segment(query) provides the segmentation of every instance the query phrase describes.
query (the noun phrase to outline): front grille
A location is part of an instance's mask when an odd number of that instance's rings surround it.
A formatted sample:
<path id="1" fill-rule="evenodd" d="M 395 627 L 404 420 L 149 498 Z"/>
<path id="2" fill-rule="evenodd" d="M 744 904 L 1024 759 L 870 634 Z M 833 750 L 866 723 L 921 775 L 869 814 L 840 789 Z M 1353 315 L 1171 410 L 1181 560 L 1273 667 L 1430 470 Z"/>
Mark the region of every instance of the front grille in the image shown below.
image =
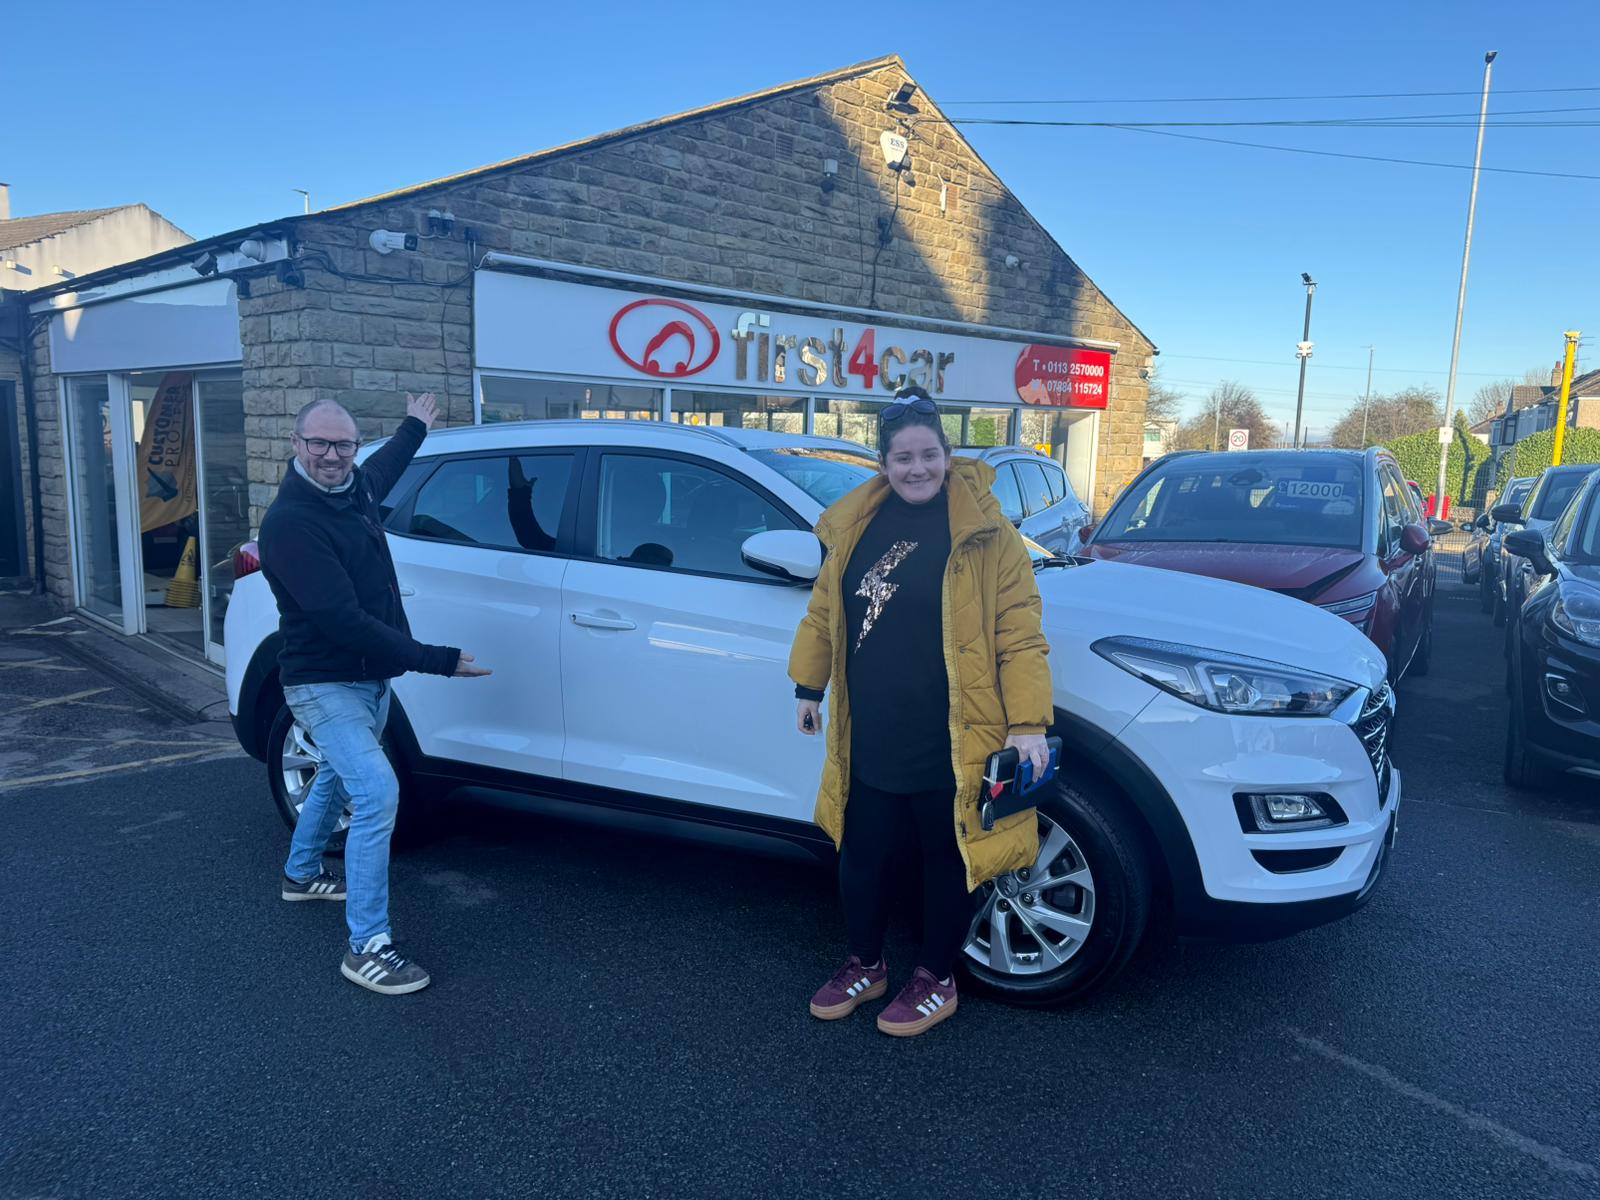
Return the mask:
<path id="1" fill-rule="evenodd" d="M 1395 709 L 1395 700 L 1391 686 L 1386 681 L 1378 691 L 1371 694 L 1353 724 L 1353 728 L 1365 748 L 1375 773 L 1380 808 L 1386 800 L 1391 769 L 1387 749 L 1390 728 Z"/>

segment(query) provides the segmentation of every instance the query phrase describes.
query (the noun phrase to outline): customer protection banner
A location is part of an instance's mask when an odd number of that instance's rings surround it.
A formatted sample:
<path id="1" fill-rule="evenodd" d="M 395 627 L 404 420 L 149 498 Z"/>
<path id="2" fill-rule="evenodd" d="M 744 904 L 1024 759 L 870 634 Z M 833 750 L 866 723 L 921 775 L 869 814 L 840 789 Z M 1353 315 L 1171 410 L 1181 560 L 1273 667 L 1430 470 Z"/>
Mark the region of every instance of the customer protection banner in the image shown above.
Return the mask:
<path id="1" fill-rule="evenodd" d="M 148 408 L 137 452 L 137 462 L 141 515 L 141 532 L 148 532 L 183 519 L 197 510 L 197 480 L 191 373 L 174 372 L 164 375 Z"/>

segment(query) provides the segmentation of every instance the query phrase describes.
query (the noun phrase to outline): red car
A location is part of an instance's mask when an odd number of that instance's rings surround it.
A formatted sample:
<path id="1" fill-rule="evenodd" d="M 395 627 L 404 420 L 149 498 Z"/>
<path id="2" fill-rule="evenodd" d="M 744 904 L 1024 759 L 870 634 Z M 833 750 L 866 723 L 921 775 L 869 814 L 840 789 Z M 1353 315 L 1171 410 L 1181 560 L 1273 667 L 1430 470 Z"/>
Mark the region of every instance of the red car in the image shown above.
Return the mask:
<path id="1" fill-rule="evenodd" d="M 1086 533 L 1082 555 L 1205 575 L 1263 587 L 1313 603 L 1359 626 L 1385 654 L 1393 681 L 1409 670 L 1423 675 L 1429 666 L 1436 571 L 1431 535 L 1449 525 L 1425 520 L 1416 496 L 1390 454 L 1375 448 L 1366 450 L 1282 450 L 1176 453 L 1154 461 L 1128 486 L 1096 527 Z"/>

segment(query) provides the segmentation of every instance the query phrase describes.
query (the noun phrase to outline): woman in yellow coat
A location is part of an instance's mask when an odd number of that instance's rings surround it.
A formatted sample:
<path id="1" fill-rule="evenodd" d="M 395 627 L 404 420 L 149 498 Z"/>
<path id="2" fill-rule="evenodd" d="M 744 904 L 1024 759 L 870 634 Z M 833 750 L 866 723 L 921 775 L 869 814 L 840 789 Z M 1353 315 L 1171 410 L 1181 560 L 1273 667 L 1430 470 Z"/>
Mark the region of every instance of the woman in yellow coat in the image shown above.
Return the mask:
<path id="1" fill-rule="evenodd" d="M 956 1011 L 954 963 L 972 920 L 971 891 L 995 876 L 1033 864 L 1038 854 L 1037 823 L 1032 810 L 1002 820 L 986 833 L 978 818 L 981 778 L 989 755 L 1011 745 L 1042 771 L 1047 758 L 1044 735 L 1052 717 L 1051 682 L 1031 559 L 991 493 L 994 471 L 984 463 L 953 459 L 935 405 L 921 388 L 907 388 L 880 415 L 881 473 L 832 505 L 815 527 L 828 552 L 790 656 L 801 733 L 822 732 L 820 703 L 832 685 L 826 759 L 815 818 L 840 848 L 840 881 L 849 941 L 847 961 L 814 996 L 809 1010 L 821 1019 L 837 1019 L 888 990 L 883 953 L 889 868 L 897 843 L 910 836 L 919 846 L 923 880 L 923 941 L 916 970 L 878 1020 L 879 1030 L 899 1036 L 917 1035 Z"/>

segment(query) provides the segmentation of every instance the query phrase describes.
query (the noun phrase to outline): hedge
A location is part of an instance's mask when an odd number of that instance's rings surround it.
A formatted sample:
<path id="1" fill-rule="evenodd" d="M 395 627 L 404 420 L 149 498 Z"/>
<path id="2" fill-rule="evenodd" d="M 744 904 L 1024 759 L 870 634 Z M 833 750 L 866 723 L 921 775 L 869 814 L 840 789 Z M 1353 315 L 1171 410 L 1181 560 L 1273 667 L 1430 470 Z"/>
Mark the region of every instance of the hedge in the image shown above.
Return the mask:
<path id="1" fill-rule="evenodd" d="M 1518 442 L 1515 453 L 1504 456 L 1496 489 L 1502 491 L 1511 478 L 1536 476 L 1552 463 L 1555 433 L 1553 429 L 1535 434 Z M 1563 447 L 1563 464 L 1600 463 L 1600 430 L 1587 428 L 1568 428 Z"/>
<path id="2" fill-rule="evenodd" d="M 1487 489 L 1490 448 L 1472 435 L 1462 416 L 1458 412 L 1453 439 L 1449 446 L 1446 476 L 1446 490 L 1456 504 L 1476 504 Z M 1437 485 L 1440 451 L 1437 429 L 1400 437 L 1385 443 L 1385 447 L 1393 454 L 1406 479 L 1417 482 L 1425 495 L 1432 495 Z"/>

